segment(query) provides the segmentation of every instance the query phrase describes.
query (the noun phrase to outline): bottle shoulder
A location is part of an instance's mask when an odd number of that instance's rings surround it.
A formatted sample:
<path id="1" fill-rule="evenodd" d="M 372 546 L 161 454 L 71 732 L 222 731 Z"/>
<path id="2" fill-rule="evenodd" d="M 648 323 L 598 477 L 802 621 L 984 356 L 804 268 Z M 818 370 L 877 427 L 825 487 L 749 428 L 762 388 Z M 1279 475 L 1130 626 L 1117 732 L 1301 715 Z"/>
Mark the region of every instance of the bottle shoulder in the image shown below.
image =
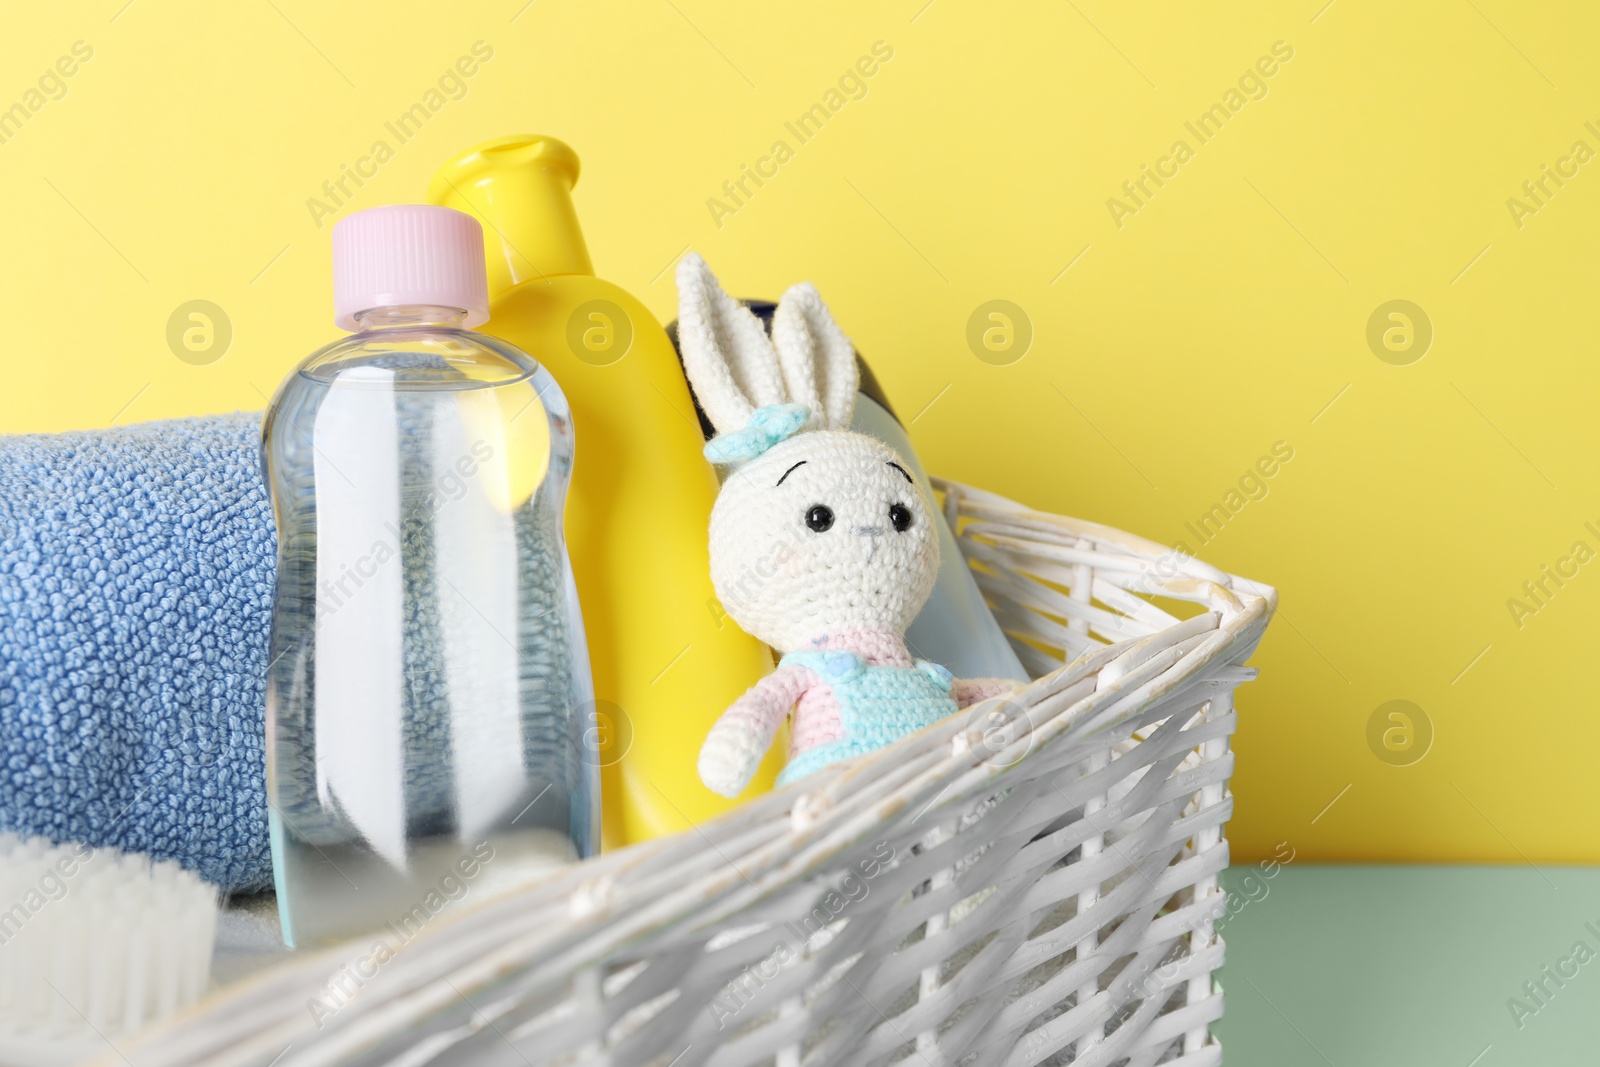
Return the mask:
<path id="1" fill-rule="evenodd" d="M 404 332 L 393 329 L 345 337 L 312 353 L 286 375 L 269 401 L 262 428 L 267 436 L 284 420 L 297 425 L 313 419 L 331 395 L 390 394 L 395 401 L 387 407 L 412 411 L 470 402 L 466 394 L 476 394 L 505 420 L 524 423 L 547 422 L 555 437 L 571 437 L 572 411 L 565 393 L 545 366 L 514 345 L 472 330 L 434 329 Z"/>
<path id="2" fill-rule="evenodd" d="M 395 389 L 453 391 L 510 386 L 533 379 L 541 370 L 539 363 L 520 349 L 500 339 L 470 330 L 429 326 L 414 328 L 395 327 L 359 333 L 337 340 L 310 354 L 297 367 L 294 375 L 322 385 L 376 383 Z"/>

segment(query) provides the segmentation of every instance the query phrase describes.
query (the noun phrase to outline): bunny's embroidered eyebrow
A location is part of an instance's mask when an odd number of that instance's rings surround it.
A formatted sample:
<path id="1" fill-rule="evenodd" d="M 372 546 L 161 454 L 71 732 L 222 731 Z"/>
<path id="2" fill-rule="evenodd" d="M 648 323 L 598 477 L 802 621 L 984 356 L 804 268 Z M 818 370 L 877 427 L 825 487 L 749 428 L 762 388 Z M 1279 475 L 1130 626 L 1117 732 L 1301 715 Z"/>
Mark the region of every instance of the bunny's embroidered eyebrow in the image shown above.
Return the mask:
<path id="1" fill-rule="evenodd" d="M 785 471 L 776 484 L 776 486 L 780 486 L 787 476 L 800 466 L 805 465 L 808 461 L 802 460 L 793 465 Z"/>
<path id="2" fill-rule="evenodd" d="M 887 461 L 887 465 L 899 471 L 909 484 L 914 484 L 911 477 L 904 467 L 897 463 L 892 461 Z"/>

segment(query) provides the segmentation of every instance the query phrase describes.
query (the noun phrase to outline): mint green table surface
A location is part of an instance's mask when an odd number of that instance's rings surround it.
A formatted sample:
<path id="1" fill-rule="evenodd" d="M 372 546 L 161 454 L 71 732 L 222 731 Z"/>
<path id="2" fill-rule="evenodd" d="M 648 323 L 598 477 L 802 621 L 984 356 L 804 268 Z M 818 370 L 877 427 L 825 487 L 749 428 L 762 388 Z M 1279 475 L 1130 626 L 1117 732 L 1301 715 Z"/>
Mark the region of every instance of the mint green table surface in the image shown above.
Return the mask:
<path id="1" fill-rule="evenodd" d="M 1267 879 L 1259 868 L 1233 867 L 1223 876 L 1234 912 L 1221 925 L 1228 949 L 1220 980 L 1226 994 L 1226 1014 L 1216 1028 L 1228 1067 L 1600 1067 L 1600 867 L 1313 866 L 1291 863 Z M 1523 1005 L 1514 1015 L 1512 997 Z"/>

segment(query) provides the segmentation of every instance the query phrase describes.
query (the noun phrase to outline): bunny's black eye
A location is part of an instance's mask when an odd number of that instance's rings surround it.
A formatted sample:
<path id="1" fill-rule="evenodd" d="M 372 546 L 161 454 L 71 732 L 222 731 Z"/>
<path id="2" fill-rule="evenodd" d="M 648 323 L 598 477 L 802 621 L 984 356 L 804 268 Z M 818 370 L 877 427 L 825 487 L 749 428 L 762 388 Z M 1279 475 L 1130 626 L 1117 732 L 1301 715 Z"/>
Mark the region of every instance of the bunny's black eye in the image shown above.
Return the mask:
<path id="1" fill-rule="evenodd" d="M 888 514 L 893 527 L 898 532 L 904 532 L 912 525 L 912 514 L 902 503 L 896 503 L 889 507 Z"/>
<path id="2" fill-rule="evenodd" d="M 830 529 L 834 523 L 835 516 L 832 510 L 825 505 L 818 504 L 812 506 L 805 515 L 805 521 L 808 528 L 815 532 L 821 533 Z"/>

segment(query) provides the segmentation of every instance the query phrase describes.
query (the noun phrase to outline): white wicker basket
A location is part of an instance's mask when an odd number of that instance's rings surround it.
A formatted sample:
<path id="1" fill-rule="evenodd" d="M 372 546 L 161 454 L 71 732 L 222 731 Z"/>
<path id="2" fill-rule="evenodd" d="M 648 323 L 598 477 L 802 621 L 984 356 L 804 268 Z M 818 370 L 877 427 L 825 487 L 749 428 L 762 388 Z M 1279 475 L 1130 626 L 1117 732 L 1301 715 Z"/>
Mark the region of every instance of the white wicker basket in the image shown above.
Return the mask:
<path id="1" fill-rule="evenodd" d="M 1234 687 L 1255 675 L 1245 666 L 1274 610 L 1275 592 L 1123 532 L 1029 510 L 996 496 L 943 483 L 947 511 L 988 598 L 1037 680 L 1013 697 L 989 702 L 886 749 L 764 797 L 692 832 L 604 855 L 513 895 L 498 897 L 426 928 L 391 959 L 373 965 L 368 941 L 303 957 L 215 994 L 185 1016 L 119 1049 L 129 1063 L 145 1065 L 532 1064 L 698 1065 L 942 1064 L 1215 1065 L 1222 1055 L 1208 1028 L 1223 1010 L 1212 976 L 1224 953 L 1211 927 L 1224 902 L 1216 876 L 1226 866 Z M 309 1009 L 333 987 L 344 991 L 333 1014 Z"/>

